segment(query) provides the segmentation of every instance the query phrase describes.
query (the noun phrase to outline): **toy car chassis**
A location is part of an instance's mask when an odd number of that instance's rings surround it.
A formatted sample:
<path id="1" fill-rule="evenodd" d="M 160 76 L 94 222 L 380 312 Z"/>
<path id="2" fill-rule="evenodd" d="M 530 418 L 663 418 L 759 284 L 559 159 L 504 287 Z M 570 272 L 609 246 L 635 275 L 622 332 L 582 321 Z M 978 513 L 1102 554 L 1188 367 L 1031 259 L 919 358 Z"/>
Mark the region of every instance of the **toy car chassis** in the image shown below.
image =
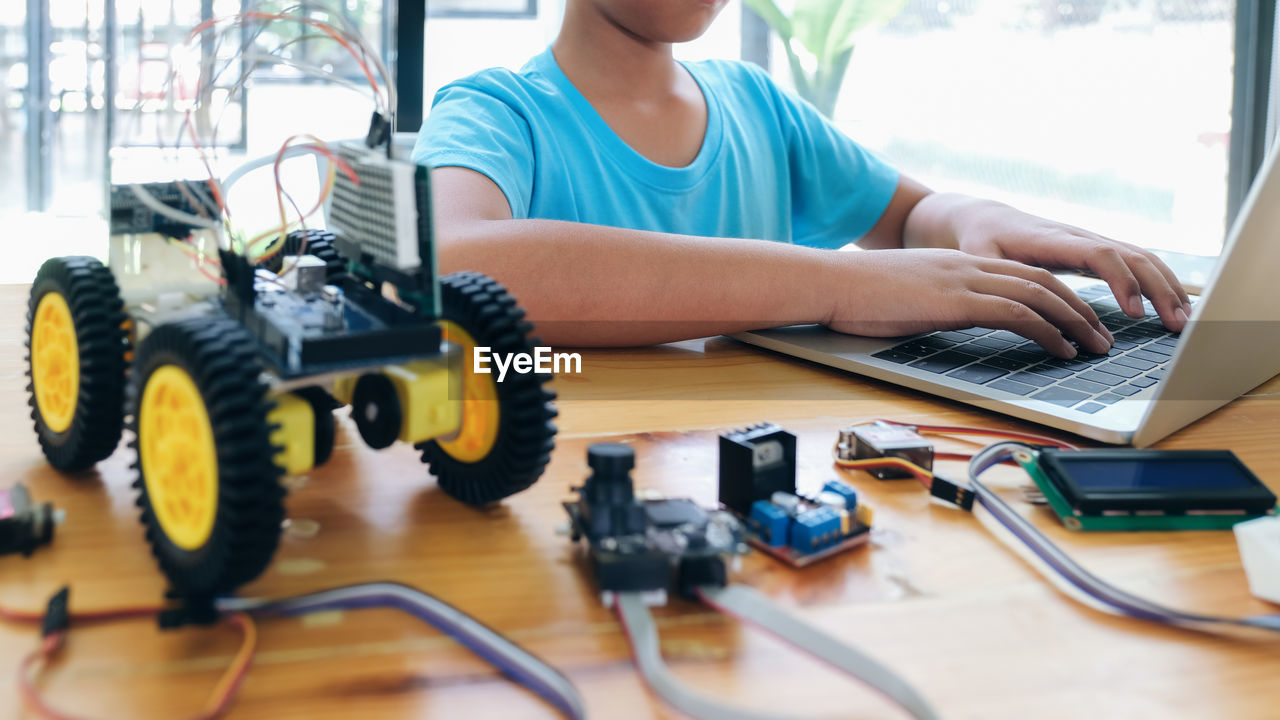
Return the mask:
<path id="1" fill-rule="evenodd" d="M 468 361 L 477 344 L 496 352 L 529 353 L 538 344 L 515 299 L 498 282 L 473 271 L 436 278 L 426 170 L 357 150 L 344 151 L 366 182 L 337 184 L 330 216 L 336 232 L 306 230 L 290 232 L 270 258 L 259 262 L 225 248 L 219 230 L 185 225 L 138 202 L 138 186 L 112 187 L 110 264 L 88 257 L 52 258 L 39 270 L 31 289 L 27 327 L 29 398 L 37 438 L 50 465 L 67 473 L 85 470 L 114 453 L 126 427 L 135 457 L 136 491 L 147 540 L 176 597 L 205 602 L 254 579 L 267 567 L 278 545 L 284 514 L 282 477 L 322 465 L 334 449 L 334 409 L 348 404 L 361 437 L 375 449 L 400 441 L 416 445 L 444 492 L 473 505 L 494 502 L 528 487 L 542 474 L 554 444 L 554 397 L 545 374 L 516 375 L 498 384 L 491 375 L 474 374 Z M 201 183 L 143 185 L 142 190 L 177 211 L 198 212 Z M 207 268 L 216 249 L 222 277 Z"/>

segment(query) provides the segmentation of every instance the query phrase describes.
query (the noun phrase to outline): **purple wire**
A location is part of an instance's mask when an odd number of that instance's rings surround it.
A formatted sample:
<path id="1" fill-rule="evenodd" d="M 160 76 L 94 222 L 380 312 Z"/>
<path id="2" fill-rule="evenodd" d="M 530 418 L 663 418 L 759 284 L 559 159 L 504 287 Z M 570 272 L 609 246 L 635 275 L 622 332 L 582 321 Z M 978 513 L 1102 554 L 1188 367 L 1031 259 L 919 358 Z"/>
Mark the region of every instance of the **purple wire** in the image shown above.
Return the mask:
<path id="1" fill-rule="evenodd" d="M 254 614 L 302 615 L 320 611 L 383 608 L 397 609 L 411 615 L 441 631 L 496 668 L 506 676 L 529 689 L 551 704 L 567 717 L 578 720 L 585 716 L 582 703 L 568 679 L 545 663 L 476 620 L 440 600 L 409 586 L 396 583 L 373 583 L 366 586 L 349 586 L 267 603 L 250 609 Z M 460 625 L 427 603 L 437 603 L 465 617 L 484 631 L 493 635 L 487 639 Z M 557 687 L 525 666 L 539 666 L 562 680 L 564 687 Z M 415 602 L 387 590 L 387 586 L 425 598 L 427 602 Z M 322 597 L 337 592 L 363 592 L 358 596 L 327 600 Z M 520 656 L 524 663 L 512 660 L 513 655 Z"/>
<path id="2" fill-rule="evenodd" d="M 1236 625 L 1276 631 L 1280 631 L 1280 619 L 1276 616 L 1261 616 L 1242 618 L 1225 618 L 1188 613 L 1162 607 L 1112 587 L 1082 568 L 1072 560 L 1060 558 L 1044 549 L 1044 544 L 1053 547 L 1052 542 L 1015 515 L 1010 507 L 978 480 L 978 476 L 1013 453 L 991 452 L 993 458 L 971 468 L 970 477 L 979 501 L 997 520 L 1039 558 L 1069 583 L 1090 597 L 1135 618 L 1164 623 L 1189 622 Z M 981 457 L 1004 443 L 991 446 L 977 457 Z"/>

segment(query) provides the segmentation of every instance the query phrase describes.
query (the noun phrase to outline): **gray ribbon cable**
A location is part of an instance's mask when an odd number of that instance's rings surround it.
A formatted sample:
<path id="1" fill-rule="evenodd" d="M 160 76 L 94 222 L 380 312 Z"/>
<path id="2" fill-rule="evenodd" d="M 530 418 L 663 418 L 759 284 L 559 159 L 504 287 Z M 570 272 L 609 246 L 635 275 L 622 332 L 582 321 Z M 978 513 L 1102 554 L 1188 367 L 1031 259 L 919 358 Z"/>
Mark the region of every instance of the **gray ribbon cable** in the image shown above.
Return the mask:
<path id="1" fill-rule="evenodd" d="M 668 668 L 662 658 L 655 623 L 641 595 L 637 593 L 623 592 L 615 595 L 617 611 L 631 643 L 636 664 L 643 678 L 652 691 L 672 707 L 698 720 L 800 720 L 794 716 L 784 716 L 734 708 L 696 692 L 682 684 Z"/>
<path id="2" fill-rule="evenodd" d="M 583 702 L 575 687 L 567 678 L 538 658 L 474 618 L 449 604 L 413 587 L 391 582 L 376 582 L 326 590 L 276 601 L 261 601 L 230 599 L 219 601 L 219 608 L 225 611 L 242 610 L 255 615 L 299 615 L 320 611 L 386 607 L 402 610 L 434 626 L 552 704 L 567 718 L 581 720 L 586 714 Z"/>
<path id="3" fill-rule="evenodd" d="M 747 587 L 732 585 L 724 588 L 706 586 L 699 588 L 699 594 L 709 606 L 763 628 L 796 647 L 867 683 L 900 705 L 919 720 L 935 720 L 939 717 L 922 697 L 904 680 L 876 661 L 796 618 Z M 638 669 L 651 690 L 674 708 L 700 720 L 792 720 L 793 717 L 734 708 L 695 692 L 680 683 L 662 659 L 655 623 L 642 597 L 636 593 L 618 593 L 615 600 L 618 612 L 631 642 Z"/>
<path id="4" fill-rule="evenodd" d="M 739 585 L 730 585 L 725 587 L 701 586 L 697 592 L 707 604 L 728 614 L 760 627 L 793 646 L 826 662 L 845 673 L 862 681 L 883 694 L 918 720 L 937 720 L 939 715 L 913 686 L 890 669 L 869 656 L 801 620 L 750 587 Z"/>

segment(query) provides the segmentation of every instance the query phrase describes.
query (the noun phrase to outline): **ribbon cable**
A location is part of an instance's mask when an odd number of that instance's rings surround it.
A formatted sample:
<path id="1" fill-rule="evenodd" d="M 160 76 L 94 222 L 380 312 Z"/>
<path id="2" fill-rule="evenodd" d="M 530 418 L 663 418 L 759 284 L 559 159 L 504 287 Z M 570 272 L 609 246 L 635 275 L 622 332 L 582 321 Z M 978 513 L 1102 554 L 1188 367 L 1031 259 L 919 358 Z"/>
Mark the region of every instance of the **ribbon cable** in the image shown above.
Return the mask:
<path id="1" fill-rule="evenodd" d="M 739 584 L 724 587 L 704 586 L 697 588 L 697 594 L 709 607 L 765 630 L 782 640 L 878 690 L 918 720 L 936 720 L 939 716 L 922 696 L 905 680 L 874 659 L 796 617 L 750 588 Z M 649 687 L 672 707 L 700 720 L 790 720 L 794 717 L 730 707 L 684 686 L 666 666 L 661 655 L 656 626 L 641 593 L 618 593 L 615 597 L 618 614 L 631 641 L 637 666 Z"/>
<path id="2" fill-rule="evenodd" d="M 380 582 L 332 589 L 278 601 L 258 602 L 222 601 L 220 607 L 243 609 L 255 614 L 300 615 L 319 611 L 370 608 L 391 608 L 401 610 L 431 625 L 452 638 L 517 682 L 540 696 L 571 720 L 580 720 L 586 716 L 583 700 L 570 680 L 546 663 L 479 621 L 447 603 L 416 588 L 398 583 Z"/>
<path id="3" fill-rule="evenodd" d="M 1016 550 L 1026 551 L 1025 557 L 1053 581 L 1054 575 L 1062 581 L 1061 587 L 1078 599 L 1085 598 L 1115 613 L 1145 620 L 1210 632 L 1225 630 L 1259 630 L 1273 633 L 1280 632 L 1280 615 L 1256 615 L 1236 618 L 1214 616 L 1187 612 L 1167 607 L 1125 591 L 1094 575 L 1072 558 L 1030 522 L 978 479 L 988 469 L 1006 458 L 1013 458 L 1028 471 L 1034 449 L 1017 443 L 998 443 L 986 448 L 972 458 L 969 470 L 970 483 L 978 501 L 1021 546 L 1010 545 Z M 1019 451 L 1028 455 L 1020 458 Z"/>

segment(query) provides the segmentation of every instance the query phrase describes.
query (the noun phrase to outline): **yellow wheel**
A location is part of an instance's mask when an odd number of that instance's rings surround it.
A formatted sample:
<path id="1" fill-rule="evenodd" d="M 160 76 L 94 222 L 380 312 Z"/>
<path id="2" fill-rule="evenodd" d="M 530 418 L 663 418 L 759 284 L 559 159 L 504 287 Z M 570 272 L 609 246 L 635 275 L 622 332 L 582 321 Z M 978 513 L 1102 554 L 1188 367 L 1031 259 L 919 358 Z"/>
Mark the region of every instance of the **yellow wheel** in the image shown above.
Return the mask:
<path id="1" fill-rule="evenodd" d="M 477 505 L 496 501 L 531 486 L 544 470 L 554 446 L 554 394 L 549 387 L 549 374 L 510 374 L 499 384 L 495 375 L 472 373 L 473 350 L 477 345 L 490 347 L 493 353 L 532 353 L 539 341 L 530 337 L 532 327 L 512 296 L 499 283 L 479 273 L 462 272 L 440 278 L 442 335 L 461 349 L 455 371 L 460 373 L 461 426 L 455 435 L 418 445 L 442 489 L 453 497 Z"/>
<path id="2" fill-rule="evenodd" d="M 31 343 L 31 367 L 36 407 L 49 429 L 56 433 L 63 433 L 69 428 L 74 416 L 79 388 L 79 355 L 74 323 L 69 306 L 61 292 L 50 291 L 39 300 L 32 322 Z"/>
<path id="3" fill-rule="evenodd" d="M 207 543 L 213 527 L 218 503 L 218 467 L 211 423 L 199 391 L 189 374 L 178 365 L 164 365 L 152 371 L 144 388 L 138 412 L 140 465 L 147 492 L 158 523 L 170 541 L 183 550 L 195 550 Z"/>
<path id="4" fill-rule="evenodd" d="M 29 402 L 38 438 L 49 463 L 62 471 L 84 470 L 113 453 L 121 437 L 123 412 L 123 390 L 128 342 L 119 290 L 109 270 L 93 257 L 50 258 L 40 269 L 33 284 L 29 304 L 27 331 L 27 364 Z"/>
<path id="5" fill-rule="evenodd" d="M 258 576 L 269 563 L 277 545 L 284 515 L 280 477 L 284 471 L 274 462 L 277 449 L 271 444 L 266 387 L 260 379 L 261 368 L 256 343 L 243 327 L 225 317 L 207 317 L 160 325 L 140 343 L 131 375 L 128 401 L 138 477 L 135 483 L 148 543 L 177 595 L 188 598 L 207 598 L 230 591 Z"/>
<path id="6" fill-rule="evenodd" d="M 439 440 L 439 447 L 450 456 L 462 462 L 474 463 L 484 458 L 493 448 L 498 433 L 499 417 L 496 383 L 492 374 L 478 374 L 474 372 L 470 361 L 477 343 L 469 334 L 454 322 L 446 320 L 441 323 L 443 338 L 459 346 L 461 350 L 462 379 L 461 386 L 462 418 L 460 428 L 452 440 Z"/>

